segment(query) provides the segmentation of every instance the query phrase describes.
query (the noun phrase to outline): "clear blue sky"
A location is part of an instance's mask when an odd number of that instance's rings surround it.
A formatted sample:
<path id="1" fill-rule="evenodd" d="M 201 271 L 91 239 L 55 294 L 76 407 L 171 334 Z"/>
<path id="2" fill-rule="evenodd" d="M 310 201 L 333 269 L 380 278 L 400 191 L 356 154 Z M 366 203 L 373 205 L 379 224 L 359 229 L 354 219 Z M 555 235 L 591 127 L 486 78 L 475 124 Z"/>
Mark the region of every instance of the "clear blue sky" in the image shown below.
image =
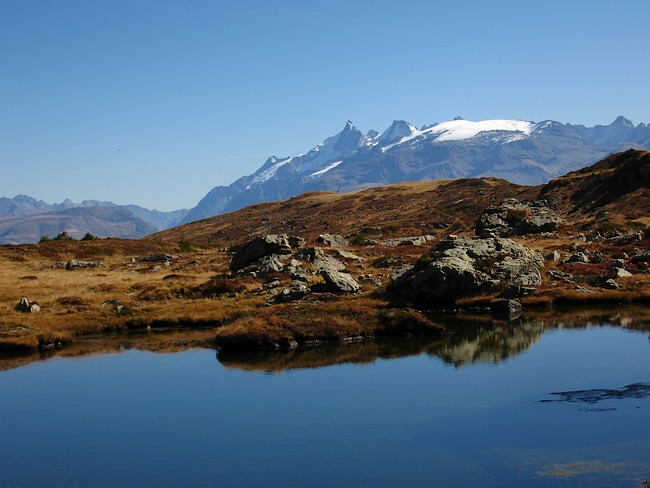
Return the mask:
<path id="1" fill-rule="evenodd" d="M 537 121 L 548 119 L 588 125 L 609 124 L 620 114 L 636 123 L 650 123 L 650 45 L 648 34 L 650 0 L 428 1 L 302 0 L 298 1 L 94 0 L 0 0 L 0 196 L 28 195 L 47 201 L 98 199 L 165 210 L 193 207 L 213 186 L 226 185 L 260 167 L 269 155 L 288 156 L 306 151 L 342 129 L 349 118 L 362 131 L 386 129 L 394 119 L 403 119 L 419 126 L 460 116 L 470 120 L 514 118 Z"/>

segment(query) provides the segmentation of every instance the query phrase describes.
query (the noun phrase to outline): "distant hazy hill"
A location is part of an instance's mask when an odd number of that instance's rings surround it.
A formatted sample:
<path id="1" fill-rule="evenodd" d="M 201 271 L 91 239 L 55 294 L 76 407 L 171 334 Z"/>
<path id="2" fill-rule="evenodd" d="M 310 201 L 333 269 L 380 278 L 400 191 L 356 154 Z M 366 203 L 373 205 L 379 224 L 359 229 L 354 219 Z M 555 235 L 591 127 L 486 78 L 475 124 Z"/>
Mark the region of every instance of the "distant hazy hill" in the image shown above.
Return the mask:
<path id="1" fill-rule="evenodd" d="M 59 204 L 49 204 L 24 195 L 19 195 L 13 198 L 0 198 L 0 244 L 14 244 L 38 242 L 42 235 L 53 237 L 64 231 L 74 238 L 80 238 L 89 232 L 98 237 L 138 238 L 176 225 L 186 214 L 187 210 L 168 212 L 151 211 L 134 205 L 118 206 L 110 202 L 102 202 L 90 200 L 77 204 L 67 200 Z"/>
<path id="2" fill-rule="evenodd" d="M 503 178 L 515 183 L 529 185 L 543 184 L 555 177 L 591 164 L 610 154 L 631 148 L 650 149 L 650 127 L 643 123 L 636 126 L 622 116 L 607 126 L 586 127 L 550 121 L 536 123 L 518 120 L 492 120 L 473 122 L 459 119 L 418 128 L 404 121 L 396 121 L 382 133 L 371 131 L 364 135 L 349 121 L 340 133 L 329 138 L 305 154 L 282 158 L 270 157 L 257 172 L 243 177 L 228 186 L 219 186 L 210 191 L 182 221 L 184 223 L 236 210 L 255 203 L 281 200 L 310 191 L 320 190 L 344 193 L 360 189 L 400 182 L 488 176 Z"/>

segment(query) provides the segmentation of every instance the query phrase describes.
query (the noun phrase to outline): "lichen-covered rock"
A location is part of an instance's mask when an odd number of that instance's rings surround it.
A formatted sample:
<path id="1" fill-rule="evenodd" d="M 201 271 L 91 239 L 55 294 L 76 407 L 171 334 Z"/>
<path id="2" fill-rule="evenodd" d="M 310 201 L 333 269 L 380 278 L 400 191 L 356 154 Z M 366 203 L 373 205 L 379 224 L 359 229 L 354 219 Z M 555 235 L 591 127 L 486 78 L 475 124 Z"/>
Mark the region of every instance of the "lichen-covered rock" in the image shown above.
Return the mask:
<path id="1" fill-rule="evenodd" d="M 339 235 L 323 234 L 318 237 L 317 241 L 332 247 L 345 247 L 349 245 L 348 241 L 342 236 Z"/>
<path id="2" fill-rule="evenodd" d="M 562 221 L 548 205 L 545 200 L 521 202 L 515 199 L 506 199 L 499 205 L 485 209 L 479 218 L 475 226 L 476 235 L 482 237 L 506 237 L 517 235 L 535 234 L 545 232 L 552 232 L 557 230 Z"/>
<path id="3" fill-rule="evenodd" d="M 543 266 L 543 258 L 525 246 L 520 245 L 509 239 L 497 238 L 458 238 L 441 242 L 415 265 L 392 276 L 391 292 L 402 298 L 423 304 L 448 304 L 459 298 L 483 292 L 524 289 L 541 285 L 542 281 L 539 269 Z"/>
<path id="4" fill-rule="evenodd" d="M 321 268 L 319 272 L 325 281 L 326 285 L 332 292 L 339 293 L 355 293 L 361 290 L 361 287 L 357 281 L 350 275 L 332 268 Z"/>
<path id="5" fill-rule="evenodd" d="M 269 301 L 269 303 L 286 303 L 302 299 L 311 292 L 310 288 L 302 281 L 293 281 L 290 286 L 285 287 L 276 295 L 272 297 Z"/>
<path id="6" fill-rule="evenodd" d="M 258 237 L 249 241 L 236 251 L 230 263 L 230 270 L 236 271 L 253 263 L 264 257 L 276 254 L 279 255 L 289 255 L 293 252 L 293 248 L 298 247 L 305 241 L 301 238 L 284 235 L 267 235 Z"/>

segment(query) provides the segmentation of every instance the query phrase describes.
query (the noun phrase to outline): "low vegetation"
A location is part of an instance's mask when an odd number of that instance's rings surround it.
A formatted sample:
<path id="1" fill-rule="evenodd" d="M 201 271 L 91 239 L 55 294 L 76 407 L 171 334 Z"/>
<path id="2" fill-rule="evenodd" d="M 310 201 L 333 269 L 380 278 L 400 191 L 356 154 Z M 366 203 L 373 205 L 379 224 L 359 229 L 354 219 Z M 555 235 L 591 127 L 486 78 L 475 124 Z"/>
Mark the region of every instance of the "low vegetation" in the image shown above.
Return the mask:
<path id="1" fill-rule="evenodd" d="M 544 187 L 523 187 L 494 179 L 436 182 L 408 183 L 343 195 L 311 193 L 283 202 L 255 205 L 234 213 L 199 221 L 140 240 L 98 239 L 89 234 L 81 240 L 71 240 L 64 233 L 32 245 L 0 245 L 0 354 L 29 357 L 79 349 L 80 339 L 100 335 L 111 345 L 112 334 L 136 331 L 149 348 L 204 344 L 243 349 L 290 349 L 299 344 L 335 341 L 353 341 L 390 335 L 439 335 L 445 331 L 420 312 L 394 306 L 385 292 L 391 275 L 404 266 L 426 267 L 436 254 L 430 251 L 449 234 L 473 235 L 472 226 L 484 208 L 505 198 L 547 198 L 554 201 L 565 223 L 557 232 L 516 237 L 516 241 L 547 257 L 542 268 L 542 285 L 527 291 L 520 301 L 525 310 L 544 311 L 568 305 L 625 304 L 650 304 L 649 224 L 650 192 L 640 182 L 624 180 L 630 192 L 616 191 L 597 209 L 584 200 L 607 181 L 602 174 L 616 175 L 614 162 L 607 160 L 590 172 L 581 171 L 561 178 Z M 322 278 L 313 274 L 304 284 L 318 292 L 288 303 L 272 300 L 294 280 L 282 271 L 263 275 L 235 274 L 228 268 L 234 250 L 252 236 L 268 233 L 288 233 L 306 238 L 305 247 L 324 246 L 316 240 L 321 233 L 337 233 L 346 236 L 348 257 L 337 257 L 345 263 L 347 273 L 362 284 L 362 291 L 350 296 L 327 291 Z M 504 297 L 497 294 L 464 297 L 446 305 L 446 309 L 491 309 Z M 389 239 L 420 235 L 436 236 L 422 245 L 387 245 Z M 41 310 L 26 314 L 14 309 L 23 296 Z M 620 155 L 633 163 L 647 165 L 647 153 Z M 337 249 L 324 247 L 329 256 L 337 256 Z M 590 259 L 580 262 L 580 252 Z M 479 267 L 493 264 L 486 260 Z"/>

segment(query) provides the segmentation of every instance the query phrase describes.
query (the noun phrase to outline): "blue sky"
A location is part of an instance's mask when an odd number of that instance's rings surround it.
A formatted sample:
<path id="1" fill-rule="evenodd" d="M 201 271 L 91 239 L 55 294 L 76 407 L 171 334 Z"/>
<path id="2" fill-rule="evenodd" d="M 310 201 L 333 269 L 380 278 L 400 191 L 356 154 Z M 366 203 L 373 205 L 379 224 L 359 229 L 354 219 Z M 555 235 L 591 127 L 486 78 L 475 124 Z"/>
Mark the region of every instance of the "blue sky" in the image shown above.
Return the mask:
<path id="1" fill-rule="evenodd" d="M 650 8 L 649 0 L 444 1 L 305 1 L 33 0 L 0 0 L 0 197 L 24 194 L 47 201 L 98 199 L 165 210 L 193 207 L 213 186 L 226 185 L 260 167 L 268 156 L 288 156 L 306 151 L 342 129 L 349 118 L 362 131 L 386 129 L 394 119 L 404 119 L 417 126 L 448 120 L 459 114 L 469 120 L 499 119 L 552 120 L 590 125 L 609 124 L 620 114 L 636 123 L 650 123 L 650 50 L 647 31 Z"/>

